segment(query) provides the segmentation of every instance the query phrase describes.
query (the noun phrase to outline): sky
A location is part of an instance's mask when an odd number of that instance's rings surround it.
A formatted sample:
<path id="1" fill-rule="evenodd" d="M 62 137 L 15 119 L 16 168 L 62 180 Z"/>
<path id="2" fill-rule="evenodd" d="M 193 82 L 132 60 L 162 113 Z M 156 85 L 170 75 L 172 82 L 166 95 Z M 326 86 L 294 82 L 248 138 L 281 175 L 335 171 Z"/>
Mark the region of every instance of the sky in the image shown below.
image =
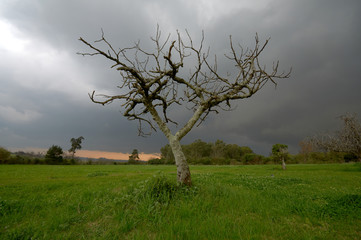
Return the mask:
<path id="1" fill-rule="evenodd" d="M 82 146 L 84 156 L 97 156 L 101 155 L 122 158 L 134 149 L 144 153 L 143 160 L 156 155 L 168 141 L 159 130 L 146 138 L 138 136 L 138 122 L 125 119 L 120 112 L 123 110 L 119 102 L 104 106 L 92 103 L 87 95 L 94 90 L 100 93 L 116 92 L 121 79 L 116 70 L 110 68 L 112 63 L 101 57 L 84 57 L 76 53 L 89 50 L 77 39 L 81 37 L 90 42 L 100 39 L 102 29 L 106 37 L 117 48 L 129 47 L 139 40 L 144 47 L 152 49 L 150 37 L 154 36 L 158 24 L 163 34 L 170 33 L 173 39 L 178 29 L 184 35 L 186 28 L 196 44 L 204 31 L 205 45 L 210 47 L 212 54 L 216 54 L 220 68 L 229 69 L 230 65 L 222 56 L 229 51 L 229 35 L 244 48 L 253 48 L 256 32 L 262 42 L 270 37 L 270 41 L 260 59 L 269 68 L 275 60 L 280 62 L 280 70 L 287 71 L 292 67 L 291 78 L 278 80 L 277 88 L 270 83 L 249 99 L 232 102 L 233 110 L 211 115 L 200 126 L 195 128 L 182 140 L 182 144 L 188 144 L 199 138 L 209 143 L 220 139 L 227 143 L 250 147 L 257 153 L 268 156 L 274 143 L 287 144 L 291 153 L 297 153 L 299 149 L 298 143 L 308 136 L 323 132 L 334 131 L 340 128 L 341 122 L 338 117 L 346 113 L 355 113 L 361 118 L 361 14 L 361 2 L 357 0 L 259 0 L 255 1 L 239 0 L 88 0 L 31 0 L 27 1 L 13 0 L 1 0 L 0 8 L 0 146 L 10 149 L 47 149 L 52 145 L 59 145 L 65 150 L 70 149 L 70 138 L 85 137 Z M 183 121 L 190 115 L 184 107 L 174 112 L 174 117 Z"/>

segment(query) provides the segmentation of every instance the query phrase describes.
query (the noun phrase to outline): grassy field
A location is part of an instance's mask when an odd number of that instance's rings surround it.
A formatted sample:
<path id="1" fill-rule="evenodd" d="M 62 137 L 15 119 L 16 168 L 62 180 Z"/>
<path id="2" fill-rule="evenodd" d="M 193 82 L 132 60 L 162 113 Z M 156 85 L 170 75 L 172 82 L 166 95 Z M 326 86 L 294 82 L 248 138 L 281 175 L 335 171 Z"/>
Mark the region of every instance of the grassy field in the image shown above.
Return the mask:
<path id="1" fill-rule="evenodd" d="M 0 239 L 361 239 L 361 166 L 354 164 L 333 164 L 329 165 L 290 165 L 286 171 L 282 171 L 280 166 L 271 165 L 257 166 L 190 166 L 194 184 L 193 188 L 179 188 L 175 183 L 175 166 L 108 166 L 62 166 L 0 165 Z"/>

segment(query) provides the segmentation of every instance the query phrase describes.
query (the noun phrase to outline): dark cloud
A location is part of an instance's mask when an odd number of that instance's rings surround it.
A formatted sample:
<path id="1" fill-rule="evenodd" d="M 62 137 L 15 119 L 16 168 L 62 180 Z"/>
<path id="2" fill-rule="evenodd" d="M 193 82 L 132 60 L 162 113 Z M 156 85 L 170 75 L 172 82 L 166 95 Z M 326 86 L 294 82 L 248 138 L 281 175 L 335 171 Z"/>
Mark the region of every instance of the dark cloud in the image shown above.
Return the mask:
<path id="1" fill-rule="evenodd" d="M 8 38 L 2 37 L 0 41 L 0 82 L 0 145 L 7 147 L 47 147 L 54 144 L 68 147 L 70 137 L 85 136 L 84 148 L 97 150 L 130 152 L 134 147 L 147 152 L 156 152 L 167 142 L 160 132 L 147 138 L 137 137 L 137 123 L 128 121 L 122 117 L 120 103 L 102 107 L 91 103 L 87 94 L 93 90 L 103 93 L 118 91 L 115 86 L 119 84 L 119 75 L 110 66 L 106 59 L 81 57 L 75 53 L 88 50 L 76 39 L 83 37 L 90 41 L 99 39 L 102 28 L 110 41 L 117 47 L 128 47 L 139 39 L 145 48 L 151 49 L 149 37 L 154 33 L 158 22 L 164 33 L 188 29 L 197 43 L 201 36 L 201 30 L 205 29 L 206 43 L 220 60 L 228 50 L 228 36 L 232 35 L 235 41 L 246 47 L 254 46 L 254 37 L 257 32 L 261 40 L 271 39 L 262 59 L 267 66 L 280 59 L 280 68 L 286 71 L 292 66 L 293 71 L 290 79 L 281 80 L 277 86 L 269 85 L 252 98 L 233 103 L 234 111 L 212 115 L 199 127 L 192 130 L 183 142 L 187 143 L 199 138 L 208 141 L 222 140 L 252 147 L 257 153 L 268 154 L 273 143 L 284 143 L 289 145 L 293 152 L 298 152 L 298 142 L 305 137 L 321 131 L 334 130 L 340 125 L 336 117 L 347 112 L 356 112 L 361 118 L 361 87 L 360 30 L 361 18 L 359 14 L 361 6 L 360 1 L 311 1 L 264 0 L 260 1 L 193 1 L 189 0 L 169 1 L 38 1 L 17 1 L 5 1 L 0 4 L 0 26 Z M 186 110 L 175 110 L 172 114 L 176 119 L 186 119 L 189 114 Z M 219 68 L 232 73 L 233 65 L 226 61 L 219 61 Z"/>

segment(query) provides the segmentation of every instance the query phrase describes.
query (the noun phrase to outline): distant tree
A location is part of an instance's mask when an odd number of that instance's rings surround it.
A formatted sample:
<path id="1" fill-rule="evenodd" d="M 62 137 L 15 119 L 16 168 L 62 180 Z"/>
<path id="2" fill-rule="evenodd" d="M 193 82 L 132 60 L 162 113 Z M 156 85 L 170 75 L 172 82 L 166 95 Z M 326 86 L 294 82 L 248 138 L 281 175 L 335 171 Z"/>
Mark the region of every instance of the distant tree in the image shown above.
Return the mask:
<path id="1" fill-rule="evenodd" d="M 254 153 L 252 149 L 249 147 L 245 146 L 241 146 L 241 156 L 242 156 L 246 154 L 250 154 Z"/>
<path id="2" fill-rule="evenodd" d="M 236 144 L 228 144 L 225 146 L 224 153 L 224 157 L 228 159 L 233 159 L 239 161 L 240 161 L 242 152 L 242 147 L 241 147 Z"/>
<path id="3" fill-rule="evenodd" d="M 63 152 L 62 148 L 56 145 L 52 145 L 48 150 L 45 156 L 45 159 L 46 163 L 51 164 L 62 164 L 63 162 L 63 158 L 62 156 Z"/>
<path id="4" fill-rule="evenodd" d="M 74 156 L 77 149 L 81 150 L 80 149 L 82 148 L 81 144 L 84 139 L 84 138 L 85 137 L 81 136 L 79 137 L 75 139 L 76 138 L 71 138 L 71 148 L 67 151 L 72 154 L 72 159 L 74 159 Z"/>
<path id="5" fill-rule="evenodd" d="M 254 164 L 261 158 L 260 155 L 255 154 L 251 148 L 247 146 L 241 146 L 240 148 L 241 152 L 240 154 L 241 158 L 240 159 L 243 164 Z"/>
<path id="6" fill-rule="evenodd" d="M 247 153 L 242 156 L 242 160 L 243 164 L 262 164 L 266 162 L 266 158 L 264 156 L 256 154 L 252 152 L 253 153 Z"/>
<path id="7" fill-rule="evenodd" d="M 139 154 L 137 149 L 134 149 L 132 152 L 132 158 L 134 159 L 138 159 L 139 161 Z"/>
<path id="8" fill-rule="evenodd" d="M 327 152 L 342 152 L 352 154 L 356 156 L 360 162 L 361 160 L 361 124 L 357 119 L 356 114 L 352 114 L 348 113 L 348 114 L 343 115 L 339 118 L 343 121 L 343 128 L 335 133 L 327 134 L 319 134 L 307 139 L 308 142 L 316 149 Z"/>
<path id="9" fill-rule="evenodd" d="M 193 142 L 193 143 L 186 145 L 182 145 L 182 148 L 185 155 L 188 160 L 198 160 L 205 157 L 209 157 L 211 153 L 212 149 L 212 144 L 207 143 L 199 139 L 198 139 Z"/>
<path id="10" fill-rule="evenodd" d="M 194 164 L 200 164 L 209 165 L 214 164 L 218 165 L 227 164 L 238 162 L 242 162 L 246 164 L 255 164 L 262 163 L 263 159 L 261 155 L 253 154 L 252 148 L 245 146 L 241 147 L 235 144 L 226 144 L 223 140 L 218 140 L 214 143 L 207 143 L 197 138 L 192 144 L 182 145 L 182 149 L 189 163 Z M 174 164 L 174 158 L 171 147 L 168 144 L 161 148 L 161 158 L 168 164 Z M 247 160 L 244 159 L 247 154 Z"/>
<path id="11" fill-rule="evenodd" d="M 308 141 L 300 141 L 299 143 L 300 149 L 299 153 L 302 157 L 303 158 L 303 162 L 307 162 L 309 159 L 310 154 L 313 152 L 314 152 L 314 148 L 310 142 Z"/>
<path id="12" fill-rule="evenodd" d="M 212 149 L 212 157 L 215 158 L 224 158 L 225 153 L 226 143 L 221 140 L 215 140 L 217 141 L 213 144 Z"/>
<path id="13" fill-rule="evenodd" d="M 169 144 L 166 145 L 160 149 L 161 153 L 161 159 L 164 159 L 166 165 L 167 164 L 174 164 L 175 162 L 174 156 L 171 148 Z"/>
<path id="14" fill-rule="evenodd" d="M 138 41 L 133 47 L 121 48 L 113 47 L 103 34 L 100 40 L 90 43 L 82 38 L 78 39 L 94 52 L 79 53 L 84 56 L 94 56 L 101 55 L 112 62 L 112 67 L 119 71 L 122 78 L 121 83 L 116 85 L 121 89 L 118 95 L 99 95 L 104 98 L 97 101 L 94 90 L 89 96 L 94 103 L 105 105 L 117 100 L 123 101 L 122 105 L 125 109 L 123 115 L 129 119 L 139 121 L 139 133 L 144 135 L 142 123 L 148 124 L 151 130 L 156 130 L 156 124 L 167 138 L 175 158 L 177 169 L 177 181 L 183 184 L 191 186 L 191 176 L 188 164 L 180 143 L 181 139 L 189 133 L 194 126 L 202 123 L 210 113 L 225 109 L 231 110 L 230 101 L 249 98 L 265 86 L 268 81 L 276 84 L 276 79 L 289 78 L 289 73 L 278 73 L 278 62 L 274 63 L 271 70 L 266 72 L 266 67 L 260 63 L 260 57 L 269 40 L 266 40 L 264 44 L 260 44 L 257 34 L 255 38 L 255 45 L 253 49 L 236 48 L 230 36 L 229 41 L 230 49 L 224 60 L 232 62 L 228 66 L 234 66 L 233 74 L 225 73 L 218 69 L 217 57 L 209 58 L 209 48 L 204 48 L 204 35 L 202 34 L 200 44 L 196 46 L 187 30 L 184 38 L 178 31 L 175 39 L 170 41 L 170 35 L 163 40 L 158 27 L 155 37 L 151 38 L 154 44 L 154 50 L 150 52 L 140 46 Z M 169 116 L 170 109 L 177 105 L 192 110 L 192 117 L 175 133 L 173 133 L 169 125 L 178 123 Z M 183 72 L 181 71 L 184 67 L 188 68 Z"/>
<path id="15" fill-rule="evenodd" d="M 6 149 L 2 147 L 0 147 L 0 163 L 4 163 L 10 158 L 11 154 L 11 152 Z"/>
<path id="16" fill-rule="evenodd" d="M 272 148 L 272 153 L 273 157 L 281 161 L 282 162 L 282 166 L 283 170 L 286 170 L 286 166 L 285 159 L 287 158 L 288 154 L 288 146 L 283 144 L 274 144 Z"/>
<path id="17" fill-rule="evenodd" d="M 132 152 L 132 153 L 129 157 L 128 163 L 133 164 L 137 163 L 137 160 L 139 160 L 139 156 L 137 148 L 136 150 L 135 148 Z"/>

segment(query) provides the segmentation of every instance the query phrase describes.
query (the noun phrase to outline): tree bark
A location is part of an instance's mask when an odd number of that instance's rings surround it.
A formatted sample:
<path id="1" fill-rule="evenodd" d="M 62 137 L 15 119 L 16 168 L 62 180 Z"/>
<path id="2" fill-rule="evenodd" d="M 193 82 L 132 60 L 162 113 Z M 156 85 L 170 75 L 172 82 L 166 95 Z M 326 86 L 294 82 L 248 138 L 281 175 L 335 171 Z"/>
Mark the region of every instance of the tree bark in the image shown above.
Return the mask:
<path id="1" fill-rule="evenodd" d="M 191 180 L 191 176 L 188 164 L 180 143 L 180 140 L 186 133 L 183 132 L 187 132 L 195 125 L 196 119 L 198 120 L 201 114 L 200 111 L 196 111 L 195 116 L 193 116 L 182 130 L 183 135 L 179 132 L 174 136 L 164 121 L 160 117 L 158 113 L 154 107 L 151 103 L 147 103 L 147 108 L 151 114 L 154 120 L 157 124 L 163 133 L 164 133 L 168 140 L 174 156 L 177 169 L 177 181 L 181 184 L 188 185 L 186 186 L 191 186 L 192 184 Z"/>
<path id="2" fill-rule="evenodd" d="M 179 140 L 176 138 L 172 136 L 169 140 L 170 145 L 175 159 L 175 161 L 177 168 L 177 181 L 182 184 L 189 186 L 193 185 L 192 184 L 191 180 L 191 176 L 188 164 L 186 160 L 186 158 L 182 150 L 182 148 Z"/>

